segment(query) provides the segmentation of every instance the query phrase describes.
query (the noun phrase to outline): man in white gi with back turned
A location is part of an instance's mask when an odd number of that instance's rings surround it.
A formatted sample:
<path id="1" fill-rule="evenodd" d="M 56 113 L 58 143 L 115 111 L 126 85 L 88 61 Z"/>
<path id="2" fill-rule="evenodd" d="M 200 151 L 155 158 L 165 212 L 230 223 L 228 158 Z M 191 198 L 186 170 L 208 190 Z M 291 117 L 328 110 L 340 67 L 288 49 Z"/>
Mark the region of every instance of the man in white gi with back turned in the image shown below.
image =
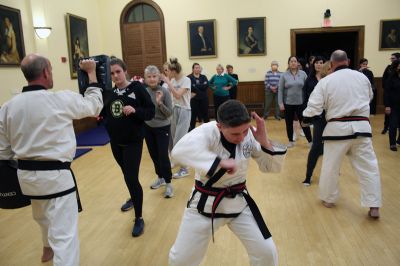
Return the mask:
<path id="1" fill-rule="evenodd" d="M 344 156 L 348 155 L 353 168 L 357 173 L 361 187 L 361 206 L 370 208 L 368 215 L 374 218 L 378 218 L 381 205 L 381 194 L 380 177 L 377 159 L 373 149 L 371 137 L 371 127 L 369 121 L 369 103 L 373 96 L 371 85 L 368 79 L 360 72 L 348 69 L 349 60 L 345 51 L 337 50 L 331 54 L 331 65 L 333 73 L 324 78 L 319 82 L 310 96 L 307 108 L 303 112 L 304 117 L 309 118 L 320 115 L 325 109 L 327 124 L 323 133 L 324 145 L 324 154 L 319 185 L 321 202 L 328 208 L 333 207 L 339 196 L 338 178 L 341 164 Z"/>
<path id="2" fill-rule="evenodd" d="M 83 97 L 79 94 L 71 91 L 49 92 L 53 85 L 52 67 L 48 59 L 36 54 L 30 54 L 21 61 L 21 69 L 28 83 L 19 94 L 3 105 L 0 110 L 0 160 L 18 159 L 18 176 L 22 192 L 31 198 L 33 217 L 40 226 L 42 231 L 43 249 L 42 263 L 53 259 L 54 265 L 79 265 L 78 214 L 76 187 L 70 168 L 76 148 L 76 142 L 72 120 L 100 114 L 103 104 L 101 90 L 97 84 L 95 65 L 94 60 L 83 60 L 79 66 L 88 73 L 90 84 Z"/>
<path id="3" fill-rule="evenodd" d="M 251 119 L 245 106 L 237 100 L 229 100 L 220 106 L 218 113 L 218 122 L 214 121 L 204 124 L 185 135 L 177 144 L 172 151 L 172 155 L 175 160 L 183 164 L 195 168 L 195 186 L 187 204 L 177 238 L 169 254 L 169 264 L 187 266 L 200 264 L 205 254 L 209 242 L 215 231 L 222 226 L 227 225 L 234 232 L 244 245 L 248 252 L 251 265 L 277 265 L 278 258 L 275 245 L 260 212 L 248 192 L 245 183 L 250 156 L 257 161 L 261 172 L 276 172 L 280 171 L 286 150 L 273 147 L 267 136 L 264 120 L 254 113 L 252 115 L 256 122 L 256 128 L 252 127 L 250 123 Z"/>

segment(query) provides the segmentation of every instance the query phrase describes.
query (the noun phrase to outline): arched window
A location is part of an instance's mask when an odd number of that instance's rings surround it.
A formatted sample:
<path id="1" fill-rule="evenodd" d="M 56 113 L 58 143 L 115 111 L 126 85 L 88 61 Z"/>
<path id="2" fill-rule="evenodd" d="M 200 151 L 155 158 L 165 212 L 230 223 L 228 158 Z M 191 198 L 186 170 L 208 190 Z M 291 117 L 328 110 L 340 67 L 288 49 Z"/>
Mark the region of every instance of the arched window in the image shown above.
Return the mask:
<path id="1" fill-rule="evenodd" d="M 129 12 L 128 16 L 127 17 L 127 22 L 130 23 L 146 22 L 151 21 L 155 21 L 160 20 L 160 18 L 158 12 L 151 6 L 147 4 L 138 4 L 133 7 Z"/>

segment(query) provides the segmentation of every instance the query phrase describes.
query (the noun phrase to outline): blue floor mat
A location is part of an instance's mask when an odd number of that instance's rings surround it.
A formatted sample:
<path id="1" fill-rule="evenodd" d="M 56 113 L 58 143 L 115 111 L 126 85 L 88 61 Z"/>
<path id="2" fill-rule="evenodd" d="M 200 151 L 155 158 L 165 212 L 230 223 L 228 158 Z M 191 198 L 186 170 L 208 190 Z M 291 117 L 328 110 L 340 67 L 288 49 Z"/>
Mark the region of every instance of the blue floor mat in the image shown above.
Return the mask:
<path id="1" fill-rule="evenodd" d="M 91 148 L 77 148 L 76 151 L 74 158 L 75 159 L 76 159 L 81 156 L 87 153 L 93 149 Z"/>
<path id="2" fill-rule="evenodd" d="M 77 142 L 77 146 L 102 146 L 106 144 L 110 141 L 108 134 L 104 126 L 102 125 L 97 127 L 81 133 L 76 136 Z"/>

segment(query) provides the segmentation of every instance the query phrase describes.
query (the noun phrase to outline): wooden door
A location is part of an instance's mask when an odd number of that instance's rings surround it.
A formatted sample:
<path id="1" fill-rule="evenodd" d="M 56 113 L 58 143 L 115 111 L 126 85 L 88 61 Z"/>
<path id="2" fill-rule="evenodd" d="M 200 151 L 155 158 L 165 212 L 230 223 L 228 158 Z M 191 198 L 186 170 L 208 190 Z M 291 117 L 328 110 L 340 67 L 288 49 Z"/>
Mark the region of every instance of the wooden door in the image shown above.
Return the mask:
<path id="1" fill-rule="evenodd" d="M 121 33 L 122 43 L 123 59 L 127 65 L 128 72 L 130 76 L 138 75 L 143 77 L 143 73 L 146 66 L 151 65 L 155 65 L 161 69 L 163 64 L 166 60 L 165 38 L 163 18 L 161 11 L 156 7 L 152 1 L 132 1 L 124 10 L 121 17 Z M 146 13 L 139 14 L 142 7 L 151 8 L 153 9 L 150 18 L 146 18 Z M 132 13 L 135 13 L 135 16 L 132 20 Z"/>

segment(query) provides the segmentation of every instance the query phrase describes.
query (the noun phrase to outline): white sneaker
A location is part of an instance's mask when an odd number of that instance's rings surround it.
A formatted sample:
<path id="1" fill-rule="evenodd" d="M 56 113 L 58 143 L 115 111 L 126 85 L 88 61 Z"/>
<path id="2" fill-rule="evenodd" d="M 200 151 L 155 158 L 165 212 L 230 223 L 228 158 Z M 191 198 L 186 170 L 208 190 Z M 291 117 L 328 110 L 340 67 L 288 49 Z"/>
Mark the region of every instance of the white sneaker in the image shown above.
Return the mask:
<path id="1" fill-rule="evenodd" d="M 301 137 L 305 137 L 304 131 L 302 130 L 301 129 L 300 135 Z"/>
<path id="2" fill-rule="evenodd" d="M 152 189 L 157 189 L 161 187 L 161 186 L 165 186 L 166 184 L 165 180 L 163 179 L 165 178 L 157 178 L 150 187 Z"/>
<path id="3" fill-rule="evenodd" d="M 172 198 L 174 196 L 172 184 L 170 183 L 168 183 L 167 182 L 165 191 L 164 196 L 166 198 Z"/>
<path id="4" fill-rule="evenodd" d="M 297 138 L 297 136 L 295 132 L 293 132 L 293 142 L 295 142 Z"/>
<path id="5" fill-rule="evenodd" d="M 312 142 L 308 142 L 308 147 L 311 148 L 312 146 Z"/>
<path id="6" fill-rule="evenodd" d="M 188 169 L 186 168 L 181 167 L 178 172 L 173 175 L 172 177 L 175 179 L 179 179 L 189 175 Z"/>
<path id="7" fill-rule="evenodd" d="M 289 141 L 288 145 L 287 143 L 287 148 L 291 148 L 295 146 L 295 143 L 293 141 Z"/>

